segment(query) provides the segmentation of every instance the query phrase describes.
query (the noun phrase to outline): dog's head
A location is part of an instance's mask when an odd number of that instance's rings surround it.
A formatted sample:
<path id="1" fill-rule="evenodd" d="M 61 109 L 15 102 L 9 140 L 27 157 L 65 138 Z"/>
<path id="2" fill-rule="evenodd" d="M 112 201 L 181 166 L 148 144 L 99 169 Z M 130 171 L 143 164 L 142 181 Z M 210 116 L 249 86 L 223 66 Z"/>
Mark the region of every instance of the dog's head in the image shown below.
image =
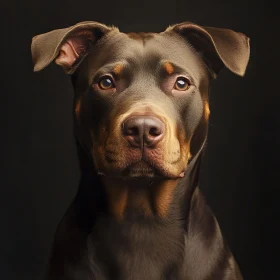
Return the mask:
<path id="1" fill-rule="evenodd" d="M 205 140 L 209 115 L 208 96 L 209 82 L 224 67 L 243 77 L 249 58 L 249 40 L 245 35 L 226 29 L 203 27 L 190 23 L 183 23 L 171 26 L 161 33 L 122 33 L 116 28 L 93 22 L 83 22 L 71 27 L 54 31 L 34 37 L 32 44 L 32 54 L 36 72 L 41 70 L 54 60 L 57 64 L 62 66 L 66 73 L 71 74 L 75 92 L 75 102 L 74 106 L 78 137 L 85 149 L 91 154 L 97 172 L 110 176 L 147 177 L 159 176 L 169 178 L 182 178 L 189 161 L 201 148 Z"/>

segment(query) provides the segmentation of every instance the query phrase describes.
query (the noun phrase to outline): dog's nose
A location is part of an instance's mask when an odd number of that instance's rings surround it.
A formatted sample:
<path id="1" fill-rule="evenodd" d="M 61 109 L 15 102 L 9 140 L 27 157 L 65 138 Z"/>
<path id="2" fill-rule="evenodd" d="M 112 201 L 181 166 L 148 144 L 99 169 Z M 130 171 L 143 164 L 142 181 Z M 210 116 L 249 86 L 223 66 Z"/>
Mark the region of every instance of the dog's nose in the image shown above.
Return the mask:
<path id="1" fill-rule="evenodd" d="M 123 124 L 123 132 L 124 136 L 130 144 L 134 147 L 142 147 L 144 146 L 149 147 L 153 147 L 157 145 L 159 141 L 163 138 L 165 130 L 165 126 L 163 122 L 156 117 L 146 116 L 135 116 L 127 119 Z"/>

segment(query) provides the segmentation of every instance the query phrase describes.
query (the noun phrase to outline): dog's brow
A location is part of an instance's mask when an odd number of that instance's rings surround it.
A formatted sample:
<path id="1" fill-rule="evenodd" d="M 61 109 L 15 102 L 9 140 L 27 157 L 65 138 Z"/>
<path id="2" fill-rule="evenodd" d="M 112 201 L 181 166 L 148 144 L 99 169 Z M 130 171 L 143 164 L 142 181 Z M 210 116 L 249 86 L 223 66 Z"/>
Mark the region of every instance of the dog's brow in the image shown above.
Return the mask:
<path id="1" fill-rule="evenodd" d="M 127 66 L 128 65 L 124 62 L 116 62 L 112 63 L 104 65 L 98 70 L 97 71 L 94 76 L 101 76 L 110 73 L 116 76 L 120 76 L 123 72 Z"/>
<path id="2" fill-rule="evenodd" d="M 118 76 L 121 75 L 121 74 L 124 69 L 125 65 L 123 64 L 119 64 L 121 63 L 117 64 L 113 67 L 113 73 Z"/>
<path id="3" fill-rule="evenodd" d="M 167 62 L 166 61 L 163 65 L 164 70 L 169 74 L 173 74 L 174 72 L 174 68 L 172 64 L 173 63 Z"/>
<path id="4" fill-rule="evenodd" d="M 175 74 L 180 74 L 185 75 L 192 79 L 195 78 L 193 74 L 184 67 L 177 64 L 176 63 L 164 60 L 160 62 L 160 67 L 162 70 L 163 68 L 165 72 L 170 75 Z"/>

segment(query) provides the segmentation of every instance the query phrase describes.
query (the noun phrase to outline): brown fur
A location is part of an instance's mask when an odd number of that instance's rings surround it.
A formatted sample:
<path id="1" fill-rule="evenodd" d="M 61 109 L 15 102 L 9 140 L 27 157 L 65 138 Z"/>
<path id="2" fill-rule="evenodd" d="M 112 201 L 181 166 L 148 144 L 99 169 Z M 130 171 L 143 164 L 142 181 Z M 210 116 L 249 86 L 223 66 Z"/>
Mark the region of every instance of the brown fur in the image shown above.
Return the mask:
<path id="1" fill-rule="evenodd" d="M 245 35 L 226 29 L 203 27 L 187 22 L 172 26 L 160 33 L 121 33 L 118 29 L 95 22 L 83 22 L 68 28 L 55 30 L 32 38 L 32 53 L 35 71 L 39 71 L 55 60 L 70 74 L 75 91 L 74 118 L 82 175 L 78 192 L 56 232 L 48 271 L 47 280 L 95 279 L 100 280 L 141 280 L 145 279 L 160 280 L 242 280 L 241 273 L 223 237 L 216 220 L 199 190 L 199 168 L 206 139 L 210 112 L 208 100 L 210 80 L 224 67 L 243 77 L 249 58 L 249 40 Z M 113 74 L 114 86 L 109 89 L 100 88 L 98 83 L 104 76 Z M 177 75 L 191 80 L 189 88 L 174 90 Z"/>

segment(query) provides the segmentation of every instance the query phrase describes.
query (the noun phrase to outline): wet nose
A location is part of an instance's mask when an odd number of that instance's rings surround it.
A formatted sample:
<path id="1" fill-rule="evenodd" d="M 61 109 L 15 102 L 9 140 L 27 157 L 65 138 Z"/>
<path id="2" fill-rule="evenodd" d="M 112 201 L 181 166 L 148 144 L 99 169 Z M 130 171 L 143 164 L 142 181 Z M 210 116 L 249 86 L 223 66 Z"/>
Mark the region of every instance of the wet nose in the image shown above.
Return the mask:
<path id="1" fill-rule="evenodd" d="M 123 134 L 126 139 L 130 144 L 131 146 L 136 147 L 141 147 L 145 146 L 148 147 L 152 147 L 156 146 L 163 137 L 164 137 L 165 127 L 164 123 L 159 119 L 155 117 L 147 116 L 135 116 L 131 117 L 124 121 L 123 126 Z"/>

